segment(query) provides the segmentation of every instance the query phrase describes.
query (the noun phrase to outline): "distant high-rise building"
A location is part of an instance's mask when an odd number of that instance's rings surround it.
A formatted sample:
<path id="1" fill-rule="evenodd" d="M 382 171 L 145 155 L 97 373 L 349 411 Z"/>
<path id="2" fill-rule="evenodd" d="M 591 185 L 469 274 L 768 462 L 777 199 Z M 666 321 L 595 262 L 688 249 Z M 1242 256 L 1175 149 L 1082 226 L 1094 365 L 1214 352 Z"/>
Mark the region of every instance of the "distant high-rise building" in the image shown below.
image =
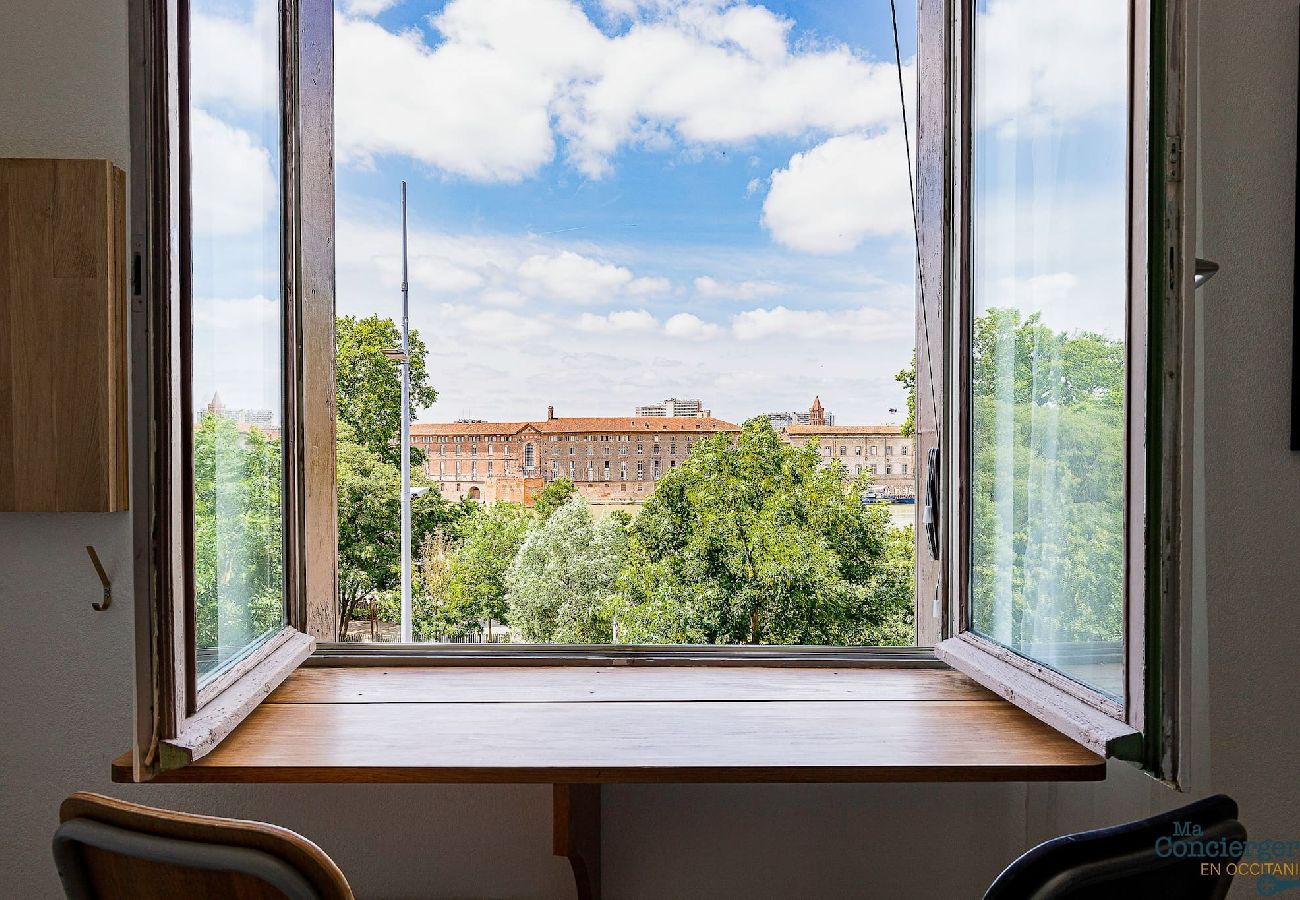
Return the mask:
<path id="1" fill-rule="evenodd" d="M 635 416 L 642 417 L 711 418 L 711 410 L 702 408 L 702 401 L 698 399 L 685 399 L 669 398 L 659 403 L 636 407 Z"/>

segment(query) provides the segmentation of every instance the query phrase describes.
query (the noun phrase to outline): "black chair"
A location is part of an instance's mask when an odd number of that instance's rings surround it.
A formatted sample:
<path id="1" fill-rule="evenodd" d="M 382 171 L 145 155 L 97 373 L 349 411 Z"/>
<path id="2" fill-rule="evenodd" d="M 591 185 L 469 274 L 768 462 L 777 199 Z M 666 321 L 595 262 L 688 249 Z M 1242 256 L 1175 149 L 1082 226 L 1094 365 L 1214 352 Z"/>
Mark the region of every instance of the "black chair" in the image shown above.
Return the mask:
<path id="1" fill-rule="evenodd" d="M 1226 896 L 1232 879 L 1229 864 L 1239 861 L 1243 847 L 1232 842 L 1246 840 L 1246 830 L 1236 819 L 1238 809 L 1234 800 L 1218 794 L 1176 810 L 1136 822 L 1055 838 L 1030 849 L 1007 867 L 986 891 L 985 900 L 1060 900 L 1150 898 L 1177 900 L 1219 900 Z M 1202 863 L 1209 864 L 1203 874 Z"/>

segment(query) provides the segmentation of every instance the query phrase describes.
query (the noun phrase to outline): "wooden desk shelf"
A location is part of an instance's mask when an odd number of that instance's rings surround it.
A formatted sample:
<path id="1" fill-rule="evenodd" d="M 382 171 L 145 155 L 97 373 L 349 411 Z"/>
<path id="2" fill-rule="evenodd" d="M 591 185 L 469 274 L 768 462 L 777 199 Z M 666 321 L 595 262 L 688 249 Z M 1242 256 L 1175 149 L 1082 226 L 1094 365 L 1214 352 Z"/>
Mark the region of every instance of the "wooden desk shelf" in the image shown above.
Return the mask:
<path id="1" fill-rule="evenodd" d="M 934 668 L 826 668 L 621 666 L 603 667 L 438 667 L 299 668 L 209 755 L 155 779 L 162 782 L 551 783 L 553 787 L 553 851 L 571 864 L 577 900 L 601 900 L 601 784 L 659 782 L 859 782 L 1079 781 L 1103 779 L 1106 764 L 1097 756 L 952 669 Z M 114 761 L 114 781 L 131 781 L 130 754 Z"/>
<path id="2" fill-rule="evenodd" d="M 929 668 L 733 668 L 620 666 L 612 667 L 490 667 L 300 668 L 210 754 L 183 768 L 164 773 L 158 781 L 195 782 L 524 783 L 1077 781 L 1103 778 L 1103 760 L 955 671 Z M 114 769 L 118 779 L 130 780 L 128 765 Z"/>

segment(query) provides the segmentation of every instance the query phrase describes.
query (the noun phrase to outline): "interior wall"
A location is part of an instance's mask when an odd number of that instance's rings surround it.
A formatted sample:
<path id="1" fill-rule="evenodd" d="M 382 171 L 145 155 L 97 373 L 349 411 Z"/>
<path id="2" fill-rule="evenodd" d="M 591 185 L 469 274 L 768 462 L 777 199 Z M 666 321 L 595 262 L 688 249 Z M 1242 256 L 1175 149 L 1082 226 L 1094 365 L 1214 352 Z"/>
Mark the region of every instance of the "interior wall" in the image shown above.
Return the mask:
<path id="1" fill-rule="evenodd" d="M 1294 4 L 1267 0 L 1216 0 L 1201 4 L 1201 216 L 1203 253 L 1223 263 L 1223 271 L 1199 297 L 1203 363 L 1202 473 L 1204 585 L 1199 601 L 1207 610 L 1208 650 L 1201 664 L 1213 719 L 1195 793 L 1224 789 L 1240 800 L 1253 835 L 1293 839 L 1300 830 L 1297 678 L 1296 630 L 1300 457 L 1285 450 L 1289 381 L 1297 24 Z M 301 831 L 320 843 L 346 871 L 361 897 L 568 897 L 571 890 L 566 864 L 550 856 L 550 791 L 542 786 L 115 786 L 108 783 L 108 761 L 130 742 L 132 650 L 129 517 L 125 515 L 0 515 L 0 713 L 0 811 L 5 893 L 32 898 L 60 896 L 48 846 L 62 796 L 85 788 L 174 808 L 266 819 Z M 1123 764 L 1111 764 L 1108 782 L 1087 786 L 622 786 L 606 789 L 606 895 L 613 898 L 728 897 L 976 896 L 1003 865 L 1030 841 L 1080 827 L 1118 822 L 1185 800 Z M 126 0 L 7 0 L 0 36 L 0 155 L 106 157 L 128 167 Z M 91 611 L 99 586 L 83 548 L 94 543 L 115 581 L 117 603 L 104 614 Z"/>

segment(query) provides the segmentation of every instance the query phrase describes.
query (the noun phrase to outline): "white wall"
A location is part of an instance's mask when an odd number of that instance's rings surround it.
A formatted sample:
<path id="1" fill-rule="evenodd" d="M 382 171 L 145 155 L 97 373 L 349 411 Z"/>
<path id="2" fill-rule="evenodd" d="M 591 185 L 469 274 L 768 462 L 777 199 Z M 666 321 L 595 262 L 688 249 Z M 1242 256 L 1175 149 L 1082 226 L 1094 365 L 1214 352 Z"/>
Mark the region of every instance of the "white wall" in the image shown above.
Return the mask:
<path id="1" fill-rule="evenodd" d="M 1295 6 L 1275 0 L 1205 0 L 1201 5 L 1201 220 L 1203 253 L 1223 263 L 1223 272 L 1199 297 L 1203 370 L 1203 543 L 1195 544 L 1210 638 L 1199 665 L 1207 691 L 1195 704 L 1215 715 L 1203 735 L 1195 793 L 1224 789 L 1237 797 L 1253 835 L 1300 838 L 1298 656 L 1300 457 L 1287 451 L 1297 28 Z M 0 515 L 0 779 L 0 855 L 5 895 L 37 898 L 59 896 L 48 847 L 59 800 L 73 789 L 92 789 L 181 809 L 262 818 L 296 828 L 319 842 L 342 865 L 362 897 L 565 897 L 570 889 L 566 863 L 551 857 L 549 790 L 538 786 L 112 786 L 107 779 L 109 759 L 129 745 L 131 712 L 130 526 L 127 515 Z M 1111 764 L 1109 781 L 1099 785 L 803 786 L 618 786 L 606 790 L 606 891 L 609 898 L 714 897 L 976 897 L 1004 863 L 1030 841 L 1071 829 L 1121 821 L 1185 800 L 1122 764 Z M 101 156 L 128 163 L 125 0 L 6 0 L 0 33 L 0 156 Z M 105 614 L 90 610 L 99 588 L 82 546 L 95 544 L 116 581 L 119 602 Z"/>

